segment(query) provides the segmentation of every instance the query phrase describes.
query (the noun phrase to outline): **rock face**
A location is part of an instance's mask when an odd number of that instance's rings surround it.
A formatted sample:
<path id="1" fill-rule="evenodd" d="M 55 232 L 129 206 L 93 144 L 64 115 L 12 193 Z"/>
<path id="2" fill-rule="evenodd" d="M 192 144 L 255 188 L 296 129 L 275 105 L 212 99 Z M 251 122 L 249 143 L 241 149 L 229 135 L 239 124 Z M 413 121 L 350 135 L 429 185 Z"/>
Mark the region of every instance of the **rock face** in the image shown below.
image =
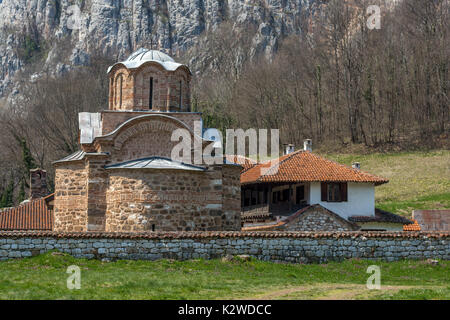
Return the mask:
<path id="1" fill-rule="evenodd" d="M 75 66 L 87 63 L 94 52 L 109 56 L 116 61 L 122 59 L 137 48 L 143 46 L 154 47 L 172 54 L 177 55 L 198 44 L 201 37 L 206 32 L 215 30 L 224 21 L 231 23 L 233 28 L 239 30 L 254 29 L 252 48 L 255 53 L 260 52 L 270 56 L 276 49 L 278 42 L 282 37 L 299 32 L 303 12 L 313 10 L 316 0 L 124 0 L 2 0 L 0 4 L 0 97 L 4 96 L 15 87 L 15 77 L 18 71 L 28 70 L 31 80 L 38 78 L 40 73 L 48 71 L 53 74 L 60 74 L 69 70 Z M 34 61 L 32 71 L 28 66 Z"/>

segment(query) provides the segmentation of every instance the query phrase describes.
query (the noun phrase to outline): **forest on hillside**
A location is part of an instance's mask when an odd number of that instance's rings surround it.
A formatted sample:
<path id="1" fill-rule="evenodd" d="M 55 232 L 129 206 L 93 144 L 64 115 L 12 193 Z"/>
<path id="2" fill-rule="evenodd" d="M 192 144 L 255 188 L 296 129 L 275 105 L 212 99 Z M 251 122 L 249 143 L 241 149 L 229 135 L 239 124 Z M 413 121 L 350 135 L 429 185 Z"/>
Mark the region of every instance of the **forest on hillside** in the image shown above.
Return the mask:
<path id="1" fill-rule="evenodd" d="M 300 21 L 301 33 L 284 38 L 273 57 L 254 55 L 250 42 L 254 31 L 250 28 L 239 31 L 232 28 L 232 21 L 222 23 L 218 29 L 203 35 L 199 46 L 193 48 L 177 59 L 186 62 L 201 59 L 201 68 L 195 69 L 192 87 L 192 110 L 203 112 L 205 125 L 223 130 L 227 128 L 257 128 L 280 129 L 281 144 L 292 143 L 299 147 L 306 138 L 313 139 L 315 148 L 329 151 L 348 150 L 353 146 L 361 146 L 368 150 L 412 150 L 428 148 L 449 148 L 450 118 L 449 114 L 450 20 L 448 0 L 413 0 L 403 1 L 393 8 L 383 10 L 380 29 L 370 29 L 367 24 L 366 1 L 355 1 L 350 6 L 343 1 L 330 0 L 318 16 Z M 0 207 L 13 206 L 27 197 L 29 168 L 41 167 L 49 172 L 49 186 L 53 185 L 52 162 L 78 150 L 78 113 L 83 111 L 96 112 L 107 108 L 108 83 L 105 71 L 114 61 L 99 54 L 91 56 L 91 65 L 78 68 L 58 79 L 47 77 L 31 82 L 23 79 L 21 97 L 12 104 L 0 106 Z"/>

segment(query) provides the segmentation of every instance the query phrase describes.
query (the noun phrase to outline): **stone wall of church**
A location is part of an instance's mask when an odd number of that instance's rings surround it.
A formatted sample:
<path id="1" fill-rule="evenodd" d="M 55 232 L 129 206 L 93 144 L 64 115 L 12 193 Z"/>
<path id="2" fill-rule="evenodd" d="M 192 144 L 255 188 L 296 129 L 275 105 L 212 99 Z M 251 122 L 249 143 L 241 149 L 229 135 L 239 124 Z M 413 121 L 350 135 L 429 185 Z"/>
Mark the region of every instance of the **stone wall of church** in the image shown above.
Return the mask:
<path id="1" fill-rule="evenodd" d="M 163 67 L 156 63 L 148 63 L 135 70 L 129 70 L 125 67 L 115 67 L 110 75 L 109 106 L 109 110 L 136 111 L 147 111 L 151 110 L 158 111 L 190 111 L 190 74 L 186 69 L 182 68 L 175 71 L 167 71 Z M 152 100 L 150 101 L 150 92 L 152 92 Z M 152 83 L 153 89 L 150 89 Z"/>
<path id="2" fill-rule="evenodd" d="M 109 88 L 109 110 L 133 110 L 134 84 L 134 78 L 127 68 L 123 67 L 119 67 L 121 68 L 116 68 L 115 72 L 110 75 L 109 79 L 110 83 Z"/>
<path id="3" fill-rule="evenodd" d="M 77 231 L 87 231 L 87 219 L 88 197 L 88 170 L 84 162 L 76 163 L 65 163 L 64 166 L 58 165 L 55 171 L 55 194 L 54 217 L 54 231 L 66 232 Z"/>
<path id="4" fill-rule="evenodd" d="M 87 188 L 88 192 L 87 197 L 87 216 L 88 222 L 87 231 L 105 231 L 106 209 L 106 190 L 108 189 L 109 179 L 109 174 L 104 168 L 106 157 L 96 157 L 94 158 L 90 158 L 86 167 L 88 174 Z"/>
<path id="5" fill-rule="evenodd" d="M 97 151 L 107 152 L 111 154 L 110 163 L 118 163 L 130 160 L 134 160 L 151 156 L 158 156 L 172 158 L 172 151 L 181 141 L 186 142 L 186 153 L 180 154 L 187 157 L 183 162 L 191 163 L 194 159 L 188 156 L 193 152 L 189 151 L 194 147 L 194 140 L 200 143 L 200 138 L 191 136 L 189 140 L 177 136 L 178 141 L 171 141 L 173 133 L 179 129 L 186 129 L 176 120 L 164 117 L 151 117 L 149 118 L 140 118 L 123 126 L 120 131 L 115 133 L 113 136 L 104 138 L 98 142 Z"/>
<path id="6" fill-rule="evenodd" d="M 226 165 L 222 167 L 222 183 L 223 199 L 222 197 L 223 205 L 222 209 L 223 211 L 222 219 L 223 217 L 223 230 L 241 230 L 241 192 L 240 175 L 241 167 L 233 165 Z"/>
<path id="7" fill-rule="evenodd" d="M 173 149 L 178 142 L 170 142 L 170 136 L 167 132 L 147 131 L 149 132 L 140 132 L 130 138 L 123 144 L 122 148 L 114 153 L 111 158 L 112 163 L 118 163 L 126 161 L 144 158 L 150 155 L 154 155 L 171 158 L 171 153 Z"/>
<path id="8" fill-rule="evenodd" d="M 161 115 L 161 113 L 155 112 L 128 112 L 106 111 L 102 111 L 102 135 L 105 135 L 111 132 L 118 127 L 123 123 L 128 120 L 135 117 L 154 114 Z M 165 115 L 176 118 L 187 125 L 193 130 L 195 121 L 202 122 L 201 113 L 194 113 L 174 112 L 165 114 Z"/>
<path id="9" fill-rule="evenodd" d="M 223 206 L 222 191 L 222 173 L 221 166 L 210 168 L 204 172 L 172 170 L 143 170 L 115 169 L 110 171 L 109 182 L 109 187 L 106 194 L 107 207 L 106 216 L 106 231 L 121 232 L 166 231 L 187 231 L 240 230 L 240 209 L 233 211 L 236 203 L 240 203 L 240 193 L 233 191 L 226 199 L 236 198 L 224 207 Z M 227 190 L 231 188 L 227 186 Z"/>

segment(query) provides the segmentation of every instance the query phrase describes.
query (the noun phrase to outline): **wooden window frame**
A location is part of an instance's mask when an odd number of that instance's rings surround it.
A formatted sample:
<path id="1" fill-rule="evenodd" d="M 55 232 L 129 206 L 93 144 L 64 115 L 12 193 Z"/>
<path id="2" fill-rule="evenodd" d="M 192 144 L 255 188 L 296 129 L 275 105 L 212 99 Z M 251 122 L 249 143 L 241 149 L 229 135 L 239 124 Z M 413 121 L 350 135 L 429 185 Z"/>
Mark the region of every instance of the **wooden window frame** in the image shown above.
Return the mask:
<path id="1" fill-rule="evenodd" d="M 348 202 L 348 183 L 346 182 L 321 182 L 321 201 L 324 202 Z M 339 186 L 339 199 L 330 199 L 329 194 L 329 186 Z"/>

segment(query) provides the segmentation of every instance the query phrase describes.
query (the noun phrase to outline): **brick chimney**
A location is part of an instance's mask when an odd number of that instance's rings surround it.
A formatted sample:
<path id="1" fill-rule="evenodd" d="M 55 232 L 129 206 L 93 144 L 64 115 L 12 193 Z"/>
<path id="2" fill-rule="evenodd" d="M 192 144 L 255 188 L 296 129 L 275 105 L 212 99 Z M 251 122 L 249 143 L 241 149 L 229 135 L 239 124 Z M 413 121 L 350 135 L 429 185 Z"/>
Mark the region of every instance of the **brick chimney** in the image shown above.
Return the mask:
<path id="1" fill-rule="evenodd" d="M 48 193 L 46 178 L 47 174 L 45 170 L 39 169 L 33 169 L 31 170 L 30 171 L 30 198 L 33 199 L 40 198 L 46 196 Z"/>
<path id="2" fill-rule="evenodd" d="M 308 151 L 312 152 L 312 140 L 310 139 L 305 139 L 304 142 L 304 151 Z"/>

